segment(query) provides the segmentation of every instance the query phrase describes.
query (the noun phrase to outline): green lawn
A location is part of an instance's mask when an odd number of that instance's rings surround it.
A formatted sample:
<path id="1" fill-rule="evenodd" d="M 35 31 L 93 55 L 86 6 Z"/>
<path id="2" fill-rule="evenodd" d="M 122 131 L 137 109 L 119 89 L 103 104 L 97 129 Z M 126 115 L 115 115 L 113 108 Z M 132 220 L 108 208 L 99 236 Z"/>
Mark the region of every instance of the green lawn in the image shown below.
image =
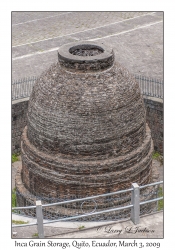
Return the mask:
<path id="1" fill-rule="evenodd" d="M 22 221 L 18 220 L 12 220 L 12 223 L 17 225 L 22 224 L 28 224 L 29 222 Z"/>
<path id="2" fill-rule="evenodd" d="M 163 210 L 164 206 L 164 200 L 162 199 L 163 200 L 159 200 L 158 203 L 158 211 Z M 163 195 L 163 188 L 161 187 L 159 187 L 158 193 L 158 197 L 162 197 Z"/>
<path id="3" fill-rule="evenodd" d="M 12 191 L 12 207 L 16 207 L 17 203 L 16 205 L 16 190 L 15 187 Z"/>
<path id="4" fill-rule="evenodd" d="M 16 154 L 12 154 L 12 163 L 13 163 L 19 160 L 18 157 L 18 155 Z"/>

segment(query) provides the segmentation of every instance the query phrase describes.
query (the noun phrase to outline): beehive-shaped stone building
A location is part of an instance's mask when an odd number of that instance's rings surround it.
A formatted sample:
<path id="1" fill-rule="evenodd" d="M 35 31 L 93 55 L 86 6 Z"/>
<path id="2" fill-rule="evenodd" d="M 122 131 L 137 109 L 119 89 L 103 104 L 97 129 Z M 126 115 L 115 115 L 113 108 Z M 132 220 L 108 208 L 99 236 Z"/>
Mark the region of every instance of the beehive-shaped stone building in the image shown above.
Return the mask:
<path id="1" fill-rule="evenodd" d="M 152 154 L 153 148 L 150 130 L 146 123 L 144 104 L 138 84 L 133 76 L 115 60 L 113 50 L 101 44 L 96 44 L 89 42 L 79 42 L 62 46 L 58 51 L 58 62 L 54 64 L 40 76 L 35 85 L 29 101 L 28 114 L 28 123 L 24 130 L 21 141 L 22 157 L 22 170 L 21 174 L 22 180 L 17 187 L 19 192 L 27 192 L 34 195 L 48 197 L 65 197 L 70 198 L 75 196 L 82 197 L 112 192 L 131 187 L 131 183 L 136 182 L 141 185 L 149 183 L 151 179 L 152 167 Z"/>

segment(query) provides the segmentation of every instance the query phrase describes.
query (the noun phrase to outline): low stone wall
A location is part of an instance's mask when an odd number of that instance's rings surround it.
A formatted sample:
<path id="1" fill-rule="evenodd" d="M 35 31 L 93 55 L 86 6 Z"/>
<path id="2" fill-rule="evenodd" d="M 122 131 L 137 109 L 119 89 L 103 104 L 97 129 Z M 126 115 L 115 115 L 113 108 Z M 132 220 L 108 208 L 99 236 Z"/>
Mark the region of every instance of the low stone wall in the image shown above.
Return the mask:
<path id="1" fill-rule="evenodd" d="M 151 133 L 154 144 L 154 150 L 162 154 L 163 154 L 163 100 L 161 99 L 152 97 L 144 96 L 144 100 L 146 111 L 146 119 L 149 126 L 151 130 Z"/>
<path id="2" fill-rule="evenodd" d="M 163 155 L 163 101 L 162 99 L 145 96 L 144 95 L 144 100 L 146 111 L 146 119 L 149 126 L 151 130 L 152 137 L 154 144 L 154 150 L 159 152 Z M 23 130 L 26 125 L 27 121 L 27 116 L 28 102 L 29 98 L 26 98 L 18 100 L 12 102 L 12 153 L 20 153 L 21 148 L 20 141 L 21 136 Z"/>
<path id="3" fill-rule="evenodd" d="M 20 143 L 22 132 L 27 122 L 27 116 L 28 102 L 29 98 L 23 98 L 25 99 L 16 100 L 12 102 L 12 153 L 20 153 L 21 147 Z"/>

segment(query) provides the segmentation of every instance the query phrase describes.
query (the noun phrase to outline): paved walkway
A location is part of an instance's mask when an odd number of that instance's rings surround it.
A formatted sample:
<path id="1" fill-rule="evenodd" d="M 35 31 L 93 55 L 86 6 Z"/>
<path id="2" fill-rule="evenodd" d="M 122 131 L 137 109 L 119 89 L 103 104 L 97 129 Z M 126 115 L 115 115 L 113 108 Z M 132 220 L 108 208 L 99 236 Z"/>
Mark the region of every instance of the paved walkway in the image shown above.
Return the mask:
<path id="1" fill-rule="evenodd" d="M 74 232 L 65 233 L 61 235 L 56 235 L 51 237 L 54 238 L 104 238 L 102 239 L 109 238 L 163 238 L 163 214 L 164 213 L 161 212 L 157 213 L 140 218 L 140 222 L 138 225 L 134 225 L 131 220 L 128 220 L 124 222 L 115 222 L 111 224 L 105 224 L 96 226 L 92 228 L 88 228 L 87 230 L 81 230 Z"/>
<path id="2" fill-rule="evenodd" d="M 138 225 L 134 225 L 131 220 L 127 220 L 120 222 L 116 222 L 112 221 L 108 222 L 63 222 L 48 224 L 44 226 L 44 230 L 45 238 L 72 238 L 70 239 L 77 238 L 101 238 L 106 239 L 111 238 L 163 238 L 163 212 L 158 212 L 151 215 L 147 215 L 140 218 L 140 222 Z M 28 226 L 24 227 L 13 228 L 11 232 L 17 232 L 13 238 L 35 238 L 35 234 L 37 233 L 37 226 Z M 22 220 L 30 223 L 35 222 L 35 219 L 31 219 L 24 217 L 13 215 L 13 219 L 18 220 Z"/>
<path id="3" fill-rule="evenodd" d="M 66 43 L 83 40 L 98 41 L 102 42 L 113 47 L 116 56 L 116 60 L 129 69 L 132 73 L 163 79 L 163 12 L 24 12 L 12 12 L 12 80 L 32 76 L 38 76 L 53 63 L 57 61 L 57 49 L 62 45 Z"/>

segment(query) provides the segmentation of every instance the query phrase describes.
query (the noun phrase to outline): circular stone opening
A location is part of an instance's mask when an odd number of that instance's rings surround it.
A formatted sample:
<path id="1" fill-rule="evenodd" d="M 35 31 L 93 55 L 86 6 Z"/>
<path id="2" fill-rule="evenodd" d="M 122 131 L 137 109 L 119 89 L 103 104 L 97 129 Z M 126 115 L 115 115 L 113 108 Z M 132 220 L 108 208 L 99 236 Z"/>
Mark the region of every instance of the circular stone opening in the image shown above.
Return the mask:
<path id="1" fill-rule="evenodd" d="M 79 56 L 96 56 L 104 52 L 104 49 L 100 47 L 92 45 L 88 45 L 84 44 L 86 45 L 80 45 L 72 47 L 69 50 L 69 52 L 74 55 Z"/>
<path id="2" fill-rule="evenodd" d="M 65 68 L 72 70 L 77 70 L 82 72 L 93 71 L 97 71 L 106 69 L 113 65 L 114 59 L 114 53 L 112 49 L 107 47 L 101 43 L 95 43 L 95 44 L 89 41 L 81 41 L 81 43 L 79 42 L 75 42 L 67 44 L 64 45 L 59 48 L 58 53 L 58 58 L 59 64 Z"/>

